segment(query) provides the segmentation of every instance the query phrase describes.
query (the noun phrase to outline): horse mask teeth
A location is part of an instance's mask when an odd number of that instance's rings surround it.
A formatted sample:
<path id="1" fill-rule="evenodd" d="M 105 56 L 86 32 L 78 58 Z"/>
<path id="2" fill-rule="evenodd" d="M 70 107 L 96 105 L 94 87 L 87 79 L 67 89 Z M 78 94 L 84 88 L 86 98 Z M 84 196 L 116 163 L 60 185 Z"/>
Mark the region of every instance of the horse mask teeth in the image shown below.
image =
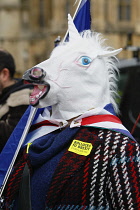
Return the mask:
<path id="1" fill-rule="evenodd" d="M 44 97 L 45 97 L 45 96 L 47 93 L 49 88 L 48 87 L 44 85 L 41 85 L 37 86 L 39 85 L 34 85 L 34 88 L 30 96 L 30 103 L 33 107 L 34 106 L 38 104 L 40 99 Z"/>

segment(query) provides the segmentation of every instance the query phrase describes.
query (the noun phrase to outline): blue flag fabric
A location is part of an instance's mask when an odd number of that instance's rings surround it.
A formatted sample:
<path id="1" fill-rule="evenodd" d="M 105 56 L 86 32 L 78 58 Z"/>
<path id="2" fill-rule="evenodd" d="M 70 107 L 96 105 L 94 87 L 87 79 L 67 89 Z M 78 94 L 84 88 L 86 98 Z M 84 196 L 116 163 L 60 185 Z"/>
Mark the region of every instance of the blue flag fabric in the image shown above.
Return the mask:
<path id="1" fill-rule="evenodd" d="M 81 3 L 76 15 L 74 19 L 74 23 L 78 31 L 81 32 L 84 30 L 87 30 L 91 28 L 91 21 L 90 6 L 90 0 L 83 0 Z"/>
<path id="2" fill-rule="evenodd" d="M 10 164 L 13 157 L 17 148 L 18 144 L 19 141 L 26 125 L 29 115 L 30 111 L 30 106 L 26 111 L 24 115 L 21 119 L 18 124 L 15 128 L 9 139 L 6 144 L 3 150 L 0 155 L 0 186 L 2 185 L 3 181 Z"/>
<path id="3" fill-rule="evenodd" d="M 6 144 L 3 150 L 0 155 L 0 188 L 3 184 L 3 181 L 5 177 L 7 171 L 10 165 L 17 148 L 19 142 L 24 131 L 26 125 L 30 117 L 30 114 L 32 110 L 32 108 L 33 107 L 29 106 L 14 130 Z M 91 24 L 90 7 L 90 0 L 82 0 L 75 16 L 74 21 L 75 24 L 78 31 L 80 32 L 84 30 L 90 29 Z M 37 113 L 36 113 L 34 121 L 43 110 L 44 109 L 38 109 Z"/>
<path id="4" fill-rule="evenodd" d="M 83 0 L 83 2 L 82 0 L 75 16 L 73 21 L 79 33 L 85 30 L 89 30 L 91 27 L 91 21 L 90 6 L 90 0 Z M 68 41 L 69 39 L 69 35 L 68 33 L 64 41 Z"/>
<path id="5" fill-rule="evenodd" d="M 2 186 L 4 178 L 12 160 L 17 149 L 18 145 L 19 142 L 27 124 L 30 119 L 30 117 L 33 107 L 31 106 L 29 106 L 22 117 L 12 133 L 6 144 L 4 148 L 0 154 L 0 187 Z M 44 109 L 37 109 L 37 111 L 33 121 L 32 122 L 33 124 L 34 122 L 38 116 Z"/>

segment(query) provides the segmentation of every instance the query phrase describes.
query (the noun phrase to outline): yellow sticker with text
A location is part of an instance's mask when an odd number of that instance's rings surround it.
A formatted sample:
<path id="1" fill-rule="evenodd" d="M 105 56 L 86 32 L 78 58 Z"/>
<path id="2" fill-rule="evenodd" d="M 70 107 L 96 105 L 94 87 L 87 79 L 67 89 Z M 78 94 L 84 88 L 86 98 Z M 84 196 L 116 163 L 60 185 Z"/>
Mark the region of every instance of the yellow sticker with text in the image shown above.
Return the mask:
<path id="1" fill-rule="evenodd" d="M 74 139 L 68 150 L 69 151 L 75 153 L 79 155 L 88 156 L 90 154 L 93 147 L 94 146 L 90 143 L 85 142 Z"/>

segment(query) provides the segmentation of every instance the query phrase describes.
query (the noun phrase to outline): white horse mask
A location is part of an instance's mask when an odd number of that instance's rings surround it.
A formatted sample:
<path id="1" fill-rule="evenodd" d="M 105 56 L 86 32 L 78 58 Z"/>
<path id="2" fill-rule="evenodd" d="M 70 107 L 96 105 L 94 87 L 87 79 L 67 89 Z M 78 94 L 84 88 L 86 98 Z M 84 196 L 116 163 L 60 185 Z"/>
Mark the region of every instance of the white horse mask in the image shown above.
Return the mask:
<path id="1" fill-rule="evenodd" d="M 99 33 L 91 32 L 90 30 L 82 32 L 83 33 L 79 34 L 74 24 L 70 15 L 68 15 L 69 37 L 69 42 L 63 42 L 58 46 L 54 49 L 49 59 L 41 63 L 30 69 L 23 75 L 23 79 L 33 84 L 34 84 L 34 89 L 30 97 L 30 101 L 31 105 L 38 107 L 43 107 L 52 106 L 52 112 L 51 119 L 61 119 L 68 120 L 78 116 L 91 109 L 99 107 L 104 107 L 107 103 L 113 103 L 115 110 L 117 106 L 114 99 L 114 95 L 116 91 L 116 86 L 115 82 L 116 78 L 115 73 L 117 70 L 115 63 L 116 60 L 115 57 L 122 49 L 114 50 L 104 45 Z"/>

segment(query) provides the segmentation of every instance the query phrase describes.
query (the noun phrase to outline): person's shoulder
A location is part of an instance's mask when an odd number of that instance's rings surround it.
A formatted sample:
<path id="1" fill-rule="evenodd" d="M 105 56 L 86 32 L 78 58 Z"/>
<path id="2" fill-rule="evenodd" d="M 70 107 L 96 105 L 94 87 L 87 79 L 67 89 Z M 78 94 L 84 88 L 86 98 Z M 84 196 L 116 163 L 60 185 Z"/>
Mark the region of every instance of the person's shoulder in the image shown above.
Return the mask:
<path id="1" fill-rule="evenodd" d="M 11 93 L 7 100 L 7 105 L 11 107 L 14 107 L 24 105 L 28 105 L 30 104 L 29 100 L 29 96 L 31 92 L 31 89 L 28 87 L 24 87 L 20 86 L 23 88 L 20 88 L 20 87 L 15 90 L 15 91 Z"/>

